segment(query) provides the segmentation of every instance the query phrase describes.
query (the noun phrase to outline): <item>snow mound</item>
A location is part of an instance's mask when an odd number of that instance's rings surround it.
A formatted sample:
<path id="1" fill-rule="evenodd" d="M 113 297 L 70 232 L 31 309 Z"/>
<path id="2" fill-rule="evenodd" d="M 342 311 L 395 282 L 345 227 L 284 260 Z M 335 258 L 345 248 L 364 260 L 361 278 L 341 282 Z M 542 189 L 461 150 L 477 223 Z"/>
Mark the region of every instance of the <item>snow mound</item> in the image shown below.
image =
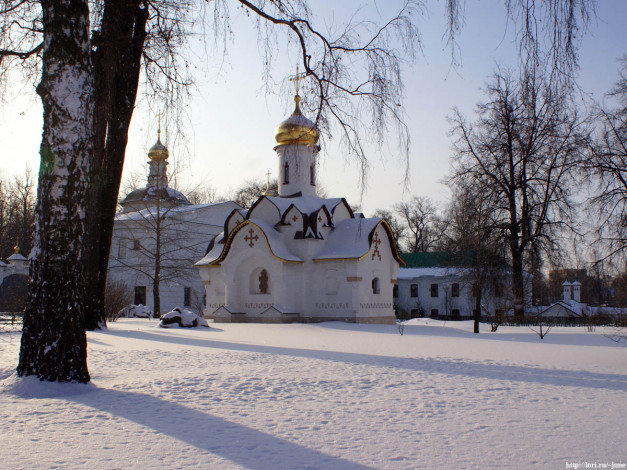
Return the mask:
<path id="1" fill-rule="evenodd" d="M 179 327 L 209 327 L 208 323 L 205 319 L 190 311 L 176 306 L 175 308 L 161 317 L 160 327 L 166 328 Z"/>
<path id="2" fill-rule="evenodd" d="M 4 380 L 0 380 L 0 393 L 4 393 L 27 399 L 60 398 L 71 396 L 93 391 L 97 389 L 94 384 L 82 384 L 70 382 L 50 382 L 42 381 L 33 376 L 19 377 L 16 372 Z"/>
<path id="3" fill-rule="evenodd" d="M 118 317 L 129 318 L 152 318 L 153 314 L 152 310 L 148 307 L 141 304 L 137 305 L 130 305 L 124 308 L 118 312 Z"/>

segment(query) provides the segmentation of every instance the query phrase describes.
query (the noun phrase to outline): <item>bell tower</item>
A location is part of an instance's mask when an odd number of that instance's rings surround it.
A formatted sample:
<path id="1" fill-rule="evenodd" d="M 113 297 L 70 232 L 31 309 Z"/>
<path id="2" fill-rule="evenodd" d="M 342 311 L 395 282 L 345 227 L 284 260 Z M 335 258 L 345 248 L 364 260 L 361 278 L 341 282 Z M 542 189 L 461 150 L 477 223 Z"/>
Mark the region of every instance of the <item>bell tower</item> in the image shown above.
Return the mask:
<path id="1" fill-rule="evenodd" d="M 280 124 L 275 131 L 275 139 L 278 145 L 274 149 L 277 153 L 279 158 L 278 179 L 278 193 L 280 197 L 288 197 L 300 193 L 305 196 L 316 196 L 316 182 L 317 158 L 320 148 L 317 144 L 319 139 L 319 132 L 314 123 L 302 115 L 299 104 L 301 99 L 298 93 L 298 83 L 300 79 L 297 72 L 296 78 L 292 79 L 296 82 L 295 109 L 291 116 Z"/>
<path id="2" fill-rule="evenodd" d="M 149 149 L 148 155 L 150 159 L 149 164 L 149 171 L 147 188 L 152 189 L 164 189 L 168 187 L 167 169 L 169 154 L 167 147 L 161 143 L 160 138 L 161 130 L 159 125 L 157 142 Z"/>

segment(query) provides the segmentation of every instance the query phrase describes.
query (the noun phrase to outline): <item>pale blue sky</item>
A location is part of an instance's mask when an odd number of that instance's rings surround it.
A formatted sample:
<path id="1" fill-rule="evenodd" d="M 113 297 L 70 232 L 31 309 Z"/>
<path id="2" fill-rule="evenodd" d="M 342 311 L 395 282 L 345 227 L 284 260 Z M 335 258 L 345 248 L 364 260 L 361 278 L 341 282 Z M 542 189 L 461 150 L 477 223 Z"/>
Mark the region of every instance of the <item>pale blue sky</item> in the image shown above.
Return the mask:
<path id="1" fill-rule="evenodd" d="M 497 0 L 483 1 L 467 0 L 465 27 L 458 39 L 462 66 L 452 70 L 449 51 L 444 43 L 445 21 L 442 2 L 430 3 L 432 9 L 418 20 L 423 42 L 423 50 L 412 67 L 405 67 L 406 112 L 412 143 L 410 155 L 410 190 L 404 193 L 401 184 L 404 168 L 394 150 L 394 142 L 383 153 L 373 148 L 369 154 L 372 164 L 368 187 L 362 206 L 367 214 L 414 195 L 428 196 L 437 201 L 446 201 L 449 192 L 440 182 L 449 170 L 450 142 L 446 117 L 454 105 L 471 118 L 474 105 L 483 99 L 481 89 L 498 63 L 515 67 L 517 59 L 511 40 L 512 29 L 506 32 L 504 2 Z M 171 160 L 177 159 L 181 167 L 180 180 L 184 186 L 207 184 L 222 192 L 235 188 L 244 180 L 264 176 L 269 169 L 276 176 L 277 157 L 273 151 L 275 126 L 292 112 L 291 89 L 277 86 L 273 95 L 264 94 L 256 32 L 251 29 L 249 20 L 233 9 L 234 40 L 229 45 L 228 61 L 219 72 L 197 60 L 201 68 L 196 76 L 198 87 L 186 109 L 189 119 L 183 130 L 188 142 L 186 151 L 170 141 Z M 627 53 L 627 0 L 602 0 L 599 6 L 599 17 L 586 37 L 581 52 L 580 85 L 599 100 L 617 79 L 618 58 Z M 4 177 L 22 173 L 27 164 L 35 171 L 38 167 L 38 150 L 41 133 L 41 107 L 37 98 L 27 90 L 0 110 L 0 168 Z M 323 150 L 319 178 L 329 196 L 345 196 L 352 204 L 359 203 L 358 166 L 346 160 L 335 142 L 326 142 Z M 145 175 L 146 151 L 156 140 L 156 119 L 150 117 L 145 103 L 140 102 L 133 118 L 127 150 L 125 176 L 133 172 Z M 343 15 L 366 2 L 342 1 L 343 11 L 330 11 L 327 1 L 311 1 L 312 10 L 323 12 L 315 19 L 327 24 L 342 21 Z M 279 84 L 294 70 L 296 61 L 294 53 L 286 53 L 284 59 L 276 61 L 273 77 Z M 390 2 L 379 2 L 382 15 L 391 14 Z M 361 14 L 369 15 L 375 10 L 365 8 Z"/>

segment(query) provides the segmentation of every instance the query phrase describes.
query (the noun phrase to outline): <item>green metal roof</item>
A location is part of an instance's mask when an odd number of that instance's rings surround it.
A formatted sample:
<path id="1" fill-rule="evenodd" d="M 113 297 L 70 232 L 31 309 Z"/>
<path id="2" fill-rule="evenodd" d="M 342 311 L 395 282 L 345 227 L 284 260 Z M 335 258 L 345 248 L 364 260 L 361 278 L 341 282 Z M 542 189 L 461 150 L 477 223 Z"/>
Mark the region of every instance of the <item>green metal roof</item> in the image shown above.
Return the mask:
<path id="1" fill-rule="evenodd" d="M 455 266 L 459 267 L 464 266 L 471 266 L 475 263 L 476 257 L 473 252 L 422 252 L 418 253 L 401 253 L 401 257 L 406 264 L 405 268 L 421 268 L 434 267 Z"/>

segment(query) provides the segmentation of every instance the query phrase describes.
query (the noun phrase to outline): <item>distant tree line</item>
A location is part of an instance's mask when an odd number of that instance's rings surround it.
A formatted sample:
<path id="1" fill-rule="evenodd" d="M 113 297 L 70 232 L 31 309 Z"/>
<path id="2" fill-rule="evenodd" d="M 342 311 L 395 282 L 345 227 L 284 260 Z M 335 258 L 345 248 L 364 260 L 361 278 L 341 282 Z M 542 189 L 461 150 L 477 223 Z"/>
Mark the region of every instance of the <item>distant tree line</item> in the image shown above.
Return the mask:
<path id="1" fill-rule="evenodd" d="M 438 207 L 427 197 L 415 196 L 388 209 L 378 209 L 375 214 L 387 218 L 402 250 L 407 252 L 446 251 L 472 251 L 476 253 L 480 270 L 489 272 L 491 266 L 508 263 L 512 275 L 513 311 L 520 318 L 523 314 L 523 272 L 533 273 L 533 299 L 538 305 L 561 299 L 561 284 L 566 278 L 584 283 L 582 300 L 595 305 L 627 305 L 627 99 L 627 58 L 623 58 L 618 82 L 603 105 L 596 103 L 591 112 L 583 112 L 570 94 L 556 94 L 541 68 L 521 79 L 506 71 L 498 70 L 485 87 L 486 100 L 477 105 L 474 119 L 468 119 L 455 108 L 450 119 L 454 141 L 451 169 L 446 182 L 451 190 L 452 199 L 446 207 Z"/>
<path id="2" fill-rule="evenodd" d="M 16 176 L 12 179 L 0 178 L 0 260 L 5 260 L 13 254 L 16 249 L 24 256 L 28 256 L 31 249 L 34 223 L 36 188 L 36 183 L 30 171 L 26 170 L 23 176 Z"/>

